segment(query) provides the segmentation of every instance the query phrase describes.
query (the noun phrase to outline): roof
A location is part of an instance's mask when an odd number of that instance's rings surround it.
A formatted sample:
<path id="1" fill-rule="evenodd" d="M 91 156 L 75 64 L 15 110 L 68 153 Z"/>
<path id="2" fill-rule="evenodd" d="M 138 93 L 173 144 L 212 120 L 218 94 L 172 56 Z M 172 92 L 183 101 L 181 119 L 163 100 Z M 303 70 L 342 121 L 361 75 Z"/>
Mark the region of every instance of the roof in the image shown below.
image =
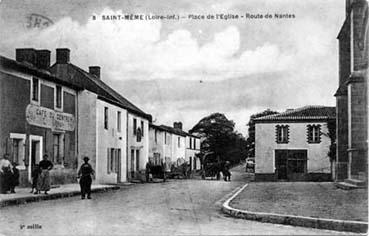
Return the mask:
<path id="1" fill-rule="evenodd" d="M 253 121 L 260 123 L 265 122 L 292 121 L 309 121 L 324 120 L 335 119 L 336 115 L 336 108 L 334 107 L 322 106 L 305 106 L 300 108 L 288 110 L 284 112 L 280 113 L 257 118 Z"/>
<path id="2" fill-rule="evenodd" d="M 23 62 L 19 62 L 15 60 L 10 59 L 3 56 L 0 56 L 0 68 L 17 71 L 20 72 L 32 75 L 42 79 L 66 86 L 72 88 L 76 90 L 80 90 L 84 89 L 82 87 L 64 80 L 51 74 L 49 71 L 40 69 L 36 67 L 30 63 Z"/>
<path id="3" fill-rule="evenodd" d="M 126 109 L 130 112 L 144 117 L 151 121 L 152 119 L 151 115 L 147 114 L 121 95 L 100 79 L 75 65 L 71 63 L 66 64 L 55 64 L 51 66 L 51 70 L 55 73 L 57 72 L 56 67 L 60 65 L 62 66 L 64 65 L 68 66 L 67 70 L 70 77 L 68 78 L 62 78 L 69 81 L 97 94 L 99 99 L 106 101 L 111 102 L 115 105 L 121 106 Z"/>
<path id="4" fill-rule="evenodd" d="M 170 126 L 162 125 L 158 125 L 150 124 L 150 128 L 151 127 L 155 129 L 171 133 L 176 134 L 182 136 L 187 136 L 190 135 L 186 132 L 180 129 L 171 127 Z"/>

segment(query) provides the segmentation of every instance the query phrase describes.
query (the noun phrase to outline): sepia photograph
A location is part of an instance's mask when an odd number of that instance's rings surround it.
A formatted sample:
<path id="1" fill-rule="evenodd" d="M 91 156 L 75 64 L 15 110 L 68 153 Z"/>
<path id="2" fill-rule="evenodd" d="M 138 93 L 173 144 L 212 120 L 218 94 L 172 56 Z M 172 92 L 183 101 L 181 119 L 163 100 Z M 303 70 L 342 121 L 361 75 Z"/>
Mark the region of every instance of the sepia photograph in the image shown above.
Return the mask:
<path id="1" fill-rule="evenodd" d="M 369 59 L 369 0 L 363 0 L 52 0 L 0 0 L 0 236 L 25 235 L 253 235 L 367 235 L 368 231 Z"/>

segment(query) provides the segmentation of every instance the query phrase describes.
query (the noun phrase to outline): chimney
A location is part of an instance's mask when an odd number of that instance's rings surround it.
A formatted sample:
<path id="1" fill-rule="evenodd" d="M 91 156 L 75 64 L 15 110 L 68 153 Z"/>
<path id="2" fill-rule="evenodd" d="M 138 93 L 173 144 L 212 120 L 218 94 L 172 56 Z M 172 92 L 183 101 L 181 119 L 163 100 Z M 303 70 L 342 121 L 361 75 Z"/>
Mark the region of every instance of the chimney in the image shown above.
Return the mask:
<path id="1" fill-rule="evenodd" d="M 31 48 L 18 48 L 20 49 L 16 49 L 16 61 L 21 62 L 26 62 L 31 63 L 31 64 L 36 66 L 37 62 L 37 55 L 35 49 Z"/>
<path id="2" fill-rule="evenodd" d="M 47 70 L 50 66 L 50 53 L 52 53 L 48 50 L 44 49 L 45 50 L 36 50 L 37 60 L 37 66 L 38 68 Z"/>
<path id="3" fill-rule="evenodd" d="M 182 130 L 182 122 L 174 122 L 173 126 L 174 128 Z"/>
<path id="4" fill-rule="evenodd" d="M 100 74 L 101 68 L 98 66 L 90 66 L 89 69 L 89 73 L 95 76 L 99 79 L 100 79 Z"/>
<path id="5" fill-rule="evenodd" d="M 70 62 L 70 50 L 67 48 L 57 48 L 56 51 L 56 63 L 61 64 L 66 64 Z"/>

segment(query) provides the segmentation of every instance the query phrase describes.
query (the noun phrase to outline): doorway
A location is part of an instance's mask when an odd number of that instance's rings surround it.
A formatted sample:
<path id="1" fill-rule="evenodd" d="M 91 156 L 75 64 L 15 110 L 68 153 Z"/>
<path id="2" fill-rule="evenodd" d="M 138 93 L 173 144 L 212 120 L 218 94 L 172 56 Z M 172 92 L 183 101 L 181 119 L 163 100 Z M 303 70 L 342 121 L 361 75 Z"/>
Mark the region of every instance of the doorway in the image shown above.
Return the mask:
<path id="1" fill-rule="evenodd" d="M 287 180 L 298 181 L 305 180 L 307 171 L 307 150 L 275 150 L 275 162 L 277 178 L 279 180 Z"/>
<path id="2" fill-rule="evenodd" d="M 29 140 L 29 157 L 28 176 L 28 180 L 31 184 L 32 180 L 32 170 L 34 169 L 35 165 L 39 163 L 42 158 L 42 138 L 44 137 L 40 136 L 30 135 Z"/>

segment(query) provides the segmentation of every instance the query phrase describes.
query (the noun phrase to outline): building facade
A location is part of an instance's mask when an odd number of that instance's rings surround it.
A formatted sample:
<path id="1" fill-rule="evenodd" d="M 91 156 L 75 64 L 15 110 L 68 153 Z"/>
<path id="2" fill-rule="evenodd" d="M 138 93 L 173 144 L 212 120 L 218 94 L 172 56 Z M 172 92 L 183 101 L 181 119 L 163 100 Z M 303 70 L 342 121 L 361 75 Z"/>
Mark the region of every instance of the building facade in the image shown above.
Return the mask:
<path id="1" fill-rule="evenodd" d="M 116 183 L 128 181 L 140 177 L 144 172 L 145 164 L 148 159 L 148 125 L 151 120 L 151 116 L 147 114 L 134 105 L 102 81 L 100 67 L 96 66 L 90 66 L 88 72 L 70 62 L 70 50 L 66 48 L 61 48 L 56 50 L 56 63 L 49 69 L 53 74 L 64 81 L 71 83 L 84 89 L 78 93 L 78 103 L 80 122 L 78 132 L 79 144 L 78 142 L 79 163 L 82 163 L 83 157 L 88 156 L 93 167 L 96 171 L 96 181 L 100 183 Z"/>
<path id="2" fill-rule="evenodd" d="M 346 0 L 346 18 L 337 38 L 339 42 L 339 86 L 335 95 L 336 99 L 337 117 L 336 123 L 337 127 L 336 173 L 334 178 L 338 181 L 348 179 L 367 180 L 368 170 L 368 105 L 368 71 L 369 46 L 368 1 L 364 0 Z"/>
<path id="3" fill-rule="evenodd" d="M 200 138 L 197 136 L 188 133 L 186 137 L 186 142 L 185 159 L 190 165 L 191 166 L 191 170 L 200 170 L 201 168 L 201 163 L 200 158 L 196 155 L 200 153 Z"/>
<path id="4" fill-rule="evenodd" d="M 181 122 L 174 122 L 173 127 L 162 125 L 158 125 L 150 124 L 150 134 L 149 138 L 150 142 L 150 146 L 149 157 L 152 162 L 157 165 L 163 162 L 170 163 L 170 165 L 179 166 L 185 163 L 189 164 L 192 170 L 201 170 L 201 163 L 199 158 L 196 154 L 200 153 L 200 138 L 196 136 L 183 131 L 182 124 Z"/>
<path id="5" fill-rule="evenodd" d="M 171 165 L 178 166 L 186 162 L 186 156 L 185 152 L 186 148 L 186 132 L 182 131 L 182 122 L 175 122 L 173 127 L 162 125 L 158 125 L 150 124 L 150 149 L 149 156 L 152 161 L 156 164 L 163 162 L 168 163 Z"/>
<path id="6" fill-rule="evenodd" d="M 331 141 L 328 134 L 328 122 L 334 122 L 335 118 L 335 107 L 310 106 L 300 108 L 273 115 L 266 116 L 255 119 L 255 179 L 259 181 L 265 180 L 270 181 L 286 180 L 290 181 L 321 180 L 331 180 L 331 162 L 328 154 L 330 149 Z"/>
<path id="7" fill-rule="evenodd" d="M 16 49 L 16 61 L 0 56 L 0 155 L 9 154 L 11 161 L 16 162 L 20 171 L 20 186 L 28 186 L 31 182 L 31 174 L 34 167 L 46 153 L 55 166 L 50 173 L 52 184 L 72 183 L 76 181 L 77 157 L 77 138 L 78 122 L 77 111 L 78 107 L 77 100 L 77 95 L 81 88 L 73 84 L 62 80 L 50 74 L 47 70 L 50 65 L 50 50 L 37 50 L 30 48 Z"/>

